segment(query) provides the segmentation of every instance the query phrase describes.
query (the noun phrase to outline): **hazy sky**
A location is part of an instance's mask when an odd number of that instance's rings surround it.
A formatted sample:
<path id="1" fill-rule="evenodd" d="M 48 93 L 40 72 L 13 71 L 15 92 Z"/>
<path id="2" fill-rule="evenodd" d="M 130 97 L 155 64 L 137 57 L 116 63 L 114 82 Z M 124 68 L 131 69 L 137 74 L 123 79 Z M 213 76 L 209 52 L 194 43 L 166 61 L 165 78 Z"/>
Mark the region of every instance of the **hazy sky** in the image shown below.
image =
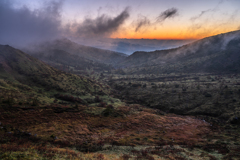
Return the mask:
<path id="1" fill-rule="evenodd" d="M 240 0 L 57 0 L 53 1 L 49 0 L 0 0 L 0 43 L 17 40 L 22 37 L 29 41 L 35 38 L 44 39 L 57 37 L 94 38 L 98 37 L 123 38 L 127 38 L 166 39 L 198 39 L 217 34 L 240 29 Z"/>

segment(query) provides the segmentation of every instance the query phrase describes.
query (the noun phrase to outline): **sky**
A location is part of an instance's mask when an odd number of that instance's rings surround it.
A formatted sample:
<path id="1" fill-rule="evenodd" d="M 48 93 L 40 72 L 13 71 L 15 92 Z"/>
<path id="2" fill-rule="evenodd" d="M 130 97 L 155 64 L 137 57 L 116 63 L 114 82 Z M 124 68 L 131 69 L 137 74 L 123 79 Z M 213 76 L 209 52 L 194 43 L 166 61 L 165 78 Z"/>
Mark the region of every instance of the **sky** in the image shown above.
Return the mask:
<path id="1" fill-rule="evenodd" d="M 48 40 L 60 37 L 64 37 L 83 40 L 86 39 L 118 38 L 135 39 L 199 39 L 210 36 L 240 29 L 240 0 L 0 0 L 0 43 L 26 43 L 35 40 Z"/>

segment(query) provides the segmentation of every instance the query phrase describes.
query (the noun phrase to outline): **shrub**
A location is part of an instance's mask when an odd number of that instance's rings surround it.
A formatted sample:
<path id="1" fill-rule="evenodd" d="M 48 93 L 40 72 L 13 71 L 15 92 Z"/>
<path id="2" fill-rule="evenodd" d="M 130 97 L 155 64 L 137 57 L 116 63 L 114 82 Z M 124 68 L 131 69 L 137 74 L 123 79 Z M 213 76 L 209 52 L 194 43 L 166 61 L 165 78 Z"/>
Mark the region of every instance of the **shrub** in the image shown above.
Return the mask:
<path id="1" fill-rule="evenodd" d="M 240 118 L 236 116 L 236 117 L 231 118 L 230 121 L 231 124 L 240 124 Z"/>
<path id="2" fill-rule="evenodd" d="M 138 141 L 140 141 L 140 138 L 136 137 L 138 138 L 134 138 Z"/>
<path id="3" fill-rule="evenodd" d="M 97 159 L 98 160 L 104 160 L 104 155 L 102 154 L 98 154 Z"/>
<path id="4" fill-rule="evenodd" d="M 103 109 L 102 115 L 105 117 L 111 116 L 112 117 L 117 117 L 121 116 L 122 118 L 123 114 L 121 111 L 119 111 L 115 110 L 112 105 L 108 105 L 106 109 L 104 111 Z"/>
<path id="5" fill-rule="evenodd" d="M 124 154 L 121 158 L 124 160 L 127 160 L 132 157 L 126 154 Z"/>
<path id="6" fill-rule="evenodd" d="M 95 103 L 97 103 L 101 102 L 101 98 L 100 100 L 99 96 L 95 96 L 95 100 L 94 98 Z"/>
<path id="7" fill-rule="evenodd" d="M 186 88 L 182 88 L 182 91 L 185 92 L 188 90 Z"/>
<path id="8" fill-rule="evenodd" d="M 136 87 L 141 87 L 141 84 L 132 84 L 132 87 L 138 88 Z"/>
<path id="9" fill-rule="evenodd" d="M 114 113 L 114 109 L 113 109 L 109 107 L 107 107 L 102 113 L 103 116 L 107 117 L 113 114 Z"/>
<path id="10" fill-rule="evenodd" d="M 106 107 L 106 103 L 104 102 L 100 102 L 98 105 L 98 107 Z"/>
<path id="11" fill-rule="evenodd" d="M 36 106 L 39 105 L 39 100 L 36 98 L 35 97 L 32 101 L 32 106 Z"/>
<path id="12" fill-rule="evenodd" d="M 87 143 L 89 142 L 83 142 L 85 143 L 81 143 L 76 146 L 76 148 L 78 151 L 85 152 L 96 152 L 102 150 L 103 144 L 100 142 L 101 143 L 97 142 L 99 143 L 95 142 L 91 142 Z"/>
<path id="13" fill-rule="evenodd" d="M 142 155 L 142 156 L 146 157 L 148 155 L 148 151 L 146 150 L 142 150 L 140 151 Z"/>
<path id="14" fill-rule="evenodd" d="M 56 96 L 55 94 L 55 97 L 61 100 L 72 102 L 83 103 L 84 103 L 82 99 L 77 97 L 74 97 L 70 95 L 61 95 L 57 94 Z"/>
<path id="15" fill-rule="evenodd" d="M 205 93 L 205 97 L 212 97 L 212 95 L 208 93 Z"/>

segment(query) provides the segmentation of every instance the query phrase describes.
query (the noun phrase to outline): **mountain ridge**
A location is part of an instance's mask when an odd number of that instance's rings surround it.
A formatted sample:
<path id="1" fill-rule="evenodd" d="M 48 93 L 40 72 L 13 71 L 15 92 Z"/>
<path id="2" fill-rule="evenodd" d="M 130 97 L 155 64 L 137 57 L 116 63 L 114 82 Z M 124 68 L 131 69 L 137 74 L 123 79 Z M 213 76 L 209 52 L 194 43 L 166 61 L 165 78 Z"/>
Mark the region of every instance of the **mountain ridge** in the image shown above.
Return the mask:
<path id="1" fill-rule="evenodd" d="M 219 63 L 225 63 L 229 64 L 233 60 L 235 64 L 239 59 L 238 53 L 240 41 L 240 30 L 235 31 L 227 33 L 205 38 L 189 44 L 176 48 L 165 50 L 158 50 L 150 52 L 143 52 L 139 51 L 135 52 L 118 65 L 122 67 L 127 67 L 131 68 L 138 67 L 144 68 L 144 66 L 158 66 L 158 69 L 164 67 L 166 68 L 171 65 L 174 65 L 174 63 L 179 63 L 186 68 L 189 68 L 185 71 L 198 70 L 196 69 L 200 67 L 192 67 L 187 63 L 194 63 L 190 61 L 194 61 L 197 63 L 199 58 L 199 62 L 203 63 L 205 67 L 204 66 L 206 72 L 211 71 L 211 69 L 209 69 L 210 65 L 206 66 L 207 63 L 210 64 L 210 61 L 219 61 Z M 231 59 L 227 59 L 228 61 L 223 62 L 223 58 L 231 56 L 236 58 Z M 202 61 L 206 58 L 206 63 Z M 218 59 L 214 59 L 214 57 L 218 57 Z M 149 72 L 152 69 L 148 69 Z M 194 64 L 190 64 L 193 66 Z M 163 69 L 166 71 L 167 69 Z"/>
<path id="2" fill-rule="evenodd" d="M 50 42 L 48 42 L 43 43 L 33 46 L 32 49 L 29 49 L 30 52 L 28 53 L 34 54 L 36 51 L 37 49 L 37 52 L 47 52 L 47 51 L 56 49 L 65 51 L 69 53 L 74 55 L 78 55 L 80 57 L 86 58 L 86 59 L 101 63 L 109 64 L 114 65 L 120 61 L 121 61 L 128 55 L 126 55 L 123 53 L 121 53 L 113 51 L 101 49 L 94 47 L 87 46 L 76 43 L 66 38 L 62 39 L 58 39 Z"/>

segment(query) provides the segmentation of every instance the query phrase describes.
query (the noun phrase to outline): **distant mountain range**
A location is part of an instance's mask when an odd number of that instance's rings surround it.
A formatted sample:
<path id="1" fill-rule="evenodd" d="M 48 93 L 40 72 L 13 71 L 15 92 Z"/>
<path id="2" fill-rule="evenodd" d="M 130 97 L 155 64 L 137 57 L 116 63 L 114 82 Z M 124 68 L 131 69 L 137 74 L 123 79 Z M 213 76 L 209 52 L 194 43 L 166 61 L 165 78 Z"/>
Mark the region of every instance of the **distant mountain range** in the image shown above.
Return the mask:
<path id="1" fill-rule="evenodd" d="M 159 73 L 182 72 L 240 72 L 240 30 L 210 37 L 205 38 L 189 44 L 177 48 L 165 50 L 158 50 L 151 52 L 142 52 L 138 51 L 129 56 L 123 61 L 119 63 L 119 67 L 128 68 L 131 73 Z"/>
<path id="2" fill-rule="evenodd" d="M 103 39 L 96 39 L 72 40 L 80 44 L 86 45 L 89 46 L 93 46 L 97 48 L 105 49 L 123 53 L 130 55 L 134 52 L 137 51 L 149 51 L 166 49 L 175 48 L 192 42 L 196 40 L 192 39 L 179 40 L 173 39 L 174 40 L 168 39 L 143 39 L 127 39 L 105 38 Z"/>

